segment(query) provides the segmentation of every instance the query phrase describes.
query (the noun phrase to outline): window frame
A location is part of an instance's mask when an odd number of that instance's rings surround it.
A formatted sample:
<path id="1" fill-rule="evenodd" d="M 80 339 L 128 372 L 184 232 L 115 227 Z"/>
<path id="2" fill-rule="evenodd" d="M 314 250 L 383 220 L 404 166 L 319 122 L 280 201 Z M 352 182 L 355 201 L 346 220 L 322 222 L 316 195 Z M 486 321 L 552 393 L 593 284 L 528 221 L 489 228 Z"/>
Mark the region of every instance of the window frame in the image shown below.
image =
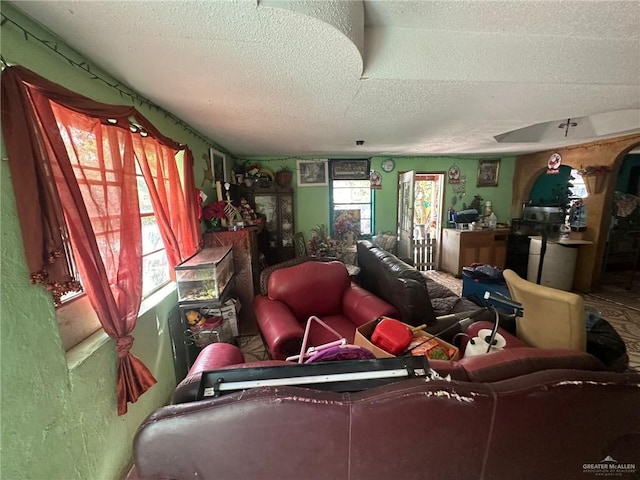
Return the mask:
<path id="1" fill-rule="evenodd" d="M 340 178 L 333 178 L 334 167 L 337 162 L 344 162 L 344 160 L 340 160 L 330 159 L 330 170 L 332 173 L 329 180 L 329 218 L 330 222 L 329 229 L 330 235 L 335 238 L 337 236 L 334 227 L 336 215 L 336 205 L 368 205 L 364 202 L 336 203 L 334 194 L 337 182 L 367 182 L 369 194 L 369 201 L 368 203 L 371 216 L 369 221 L 370 227 L 368 233 L 362 233 L 362 227 L 358 238 L 362 239 L 371 238 L 375 231 L 375 190 L 371 188 L 371 183 L 369 177 L 364 180 L 362 173 L 354 174 L 354 178 L 348 178 L 344 175 L 340 175 Z M 360 162 L 365 162 L 361 159 L 356 160 Z M 353 159 L 349 162 L 355 162 Z"/>

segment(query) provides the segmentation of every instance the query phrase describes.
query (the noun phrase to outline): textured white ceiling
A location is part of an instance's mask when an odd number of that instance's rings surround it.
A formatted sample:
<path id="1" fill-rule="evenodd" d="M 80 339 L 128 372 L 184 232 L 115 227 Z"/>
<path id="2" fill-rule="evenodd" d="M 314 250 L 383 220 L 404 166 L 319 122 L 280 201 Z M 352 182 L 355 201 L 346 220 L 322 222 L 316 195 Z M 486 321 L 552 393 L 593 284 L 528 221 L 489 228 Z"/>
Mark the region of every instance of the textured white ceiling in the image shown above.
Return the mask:
<path id="1" fill-rule="evenodd" d="M 294 0 L 91 1 L 12 1 L 13 5 L 53 31 L 83 55 L 144 96 L 189 123 L 235 156 L 266 155 L 339 156 L 521 153 L 539 151 L 625 133 L 640 132 L 640 1 L 510 1 Z M 566 133 L 556 125 L 572 117 L 580 125 Z M 364 146 L 355 146 L 355 140 L 365 140 Z"/>

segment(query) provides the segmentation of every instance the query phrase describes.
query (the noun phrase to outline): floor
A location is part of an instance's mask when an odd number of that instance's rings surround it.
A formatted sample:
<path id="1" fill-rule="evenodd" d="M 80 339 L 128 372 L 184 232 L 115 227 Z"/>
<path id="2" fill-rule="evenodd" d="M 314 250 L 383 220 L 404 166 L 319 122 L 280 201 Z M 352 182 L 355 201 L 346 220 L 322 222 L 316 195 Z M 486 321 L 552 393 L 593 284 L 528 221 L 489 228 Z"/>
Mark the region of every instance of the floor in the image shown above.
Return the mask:
<path id="1" fill-rule="evenodd" d="M 243 335 L 237 338 L 238 346 L 244 354 L 246 362 L 251 362 L 269 360 L 270 356 L 264 344 L 261 336 L 257 334 L 258 335 Z"/>

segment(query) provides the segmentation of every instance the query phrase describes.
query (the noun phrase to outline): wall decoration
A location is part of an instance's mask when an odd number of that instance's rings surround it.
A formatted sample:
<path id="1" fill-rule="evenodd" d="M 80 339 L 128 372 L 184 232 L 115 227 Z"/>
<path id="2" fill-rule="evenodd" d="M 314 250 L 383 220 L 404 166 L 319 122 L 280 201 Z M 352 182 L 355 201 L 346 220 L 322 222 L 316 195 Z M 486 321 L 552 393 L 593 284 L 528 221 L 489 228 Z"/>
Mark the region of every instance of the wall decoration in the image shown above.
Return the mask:
<path id="1" fill-rule="evenodd" d="M 449 184 L 455 184 L 460 183 L 461 174 L 460 169 L 457 165 L 453 164 L 455 165 L 450 166 L 447 172 L 448 180 Z"/>
<path id="2" fill-rule="evenodd" d="M 227 176 L 227 159 L 225 154 L 214 149 L 210 147 L 210 153 L 211 169 L 213 173 L 213 178 L 212 182 L 215 186 L 215 182 L 219 181 L 219 182 L 223 183 L 227 181 L 226 174 Z"/>
<path id="3" fill-rule="evenodd" d="M 371 172 L 370 177 L 371 189 L 377 190 L 382 189 L 382 177 L 380 173 L 374 170 L 372 171 Z"/>
<path id="4" fill-rule="evenodd" d="M 458 182 L 450 184 L 452 185 L 452 190 L 457 197 L 461 199 L 461 198 L 465 196 L 466 192 L 466 176 L 461 176 Z"/>
<path id="5" fill-rule="evenodd" d="M 478 170 L 477 187 L 498 186 L 498 182 L 500 159 L 496 159 L 494 160 L 480 160 Z"/>
<path id="6" fill-rule="evenodd" d="M 561 155 L 557 152 L 550 155 L 547 164 L 547 174 L 558 174 L 562 161 Z"/>
<path id="7" fill-rule="evenodd" d="M 297 160 L 297 184 L 299 187 L 316 186 L 321 186 L 328 185 L 328 160 Z"/>
<path id="8" fill-rule="evenodd" d="M 370 175 L 370 163 L 368 159 L 356 159 L 352 160 L 331 160 L 331 178 L 334 180 L 356 180 L 369 179 Z"/>

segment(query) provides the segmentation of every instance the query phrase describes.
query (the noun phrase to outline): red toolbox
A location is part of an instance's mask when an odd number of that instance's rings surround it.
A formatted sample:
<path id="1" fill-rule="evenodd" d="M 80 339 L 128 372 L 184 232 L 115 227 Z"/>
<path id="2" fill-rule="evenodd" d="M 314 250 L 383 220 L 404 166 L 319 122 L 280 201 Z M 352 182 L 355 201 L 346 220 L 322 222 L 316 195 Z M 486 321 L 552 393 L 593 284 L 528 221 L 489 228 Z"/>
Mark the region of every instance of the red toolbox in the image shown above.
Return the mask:
<path id="1" fill-rule="evenodd" d="M 378 347 L 393 355 L 397 355 L 403 352 L 407 347 L 411 341 L 413 334 L 408 326 L 397 320 L 386 317 L 382 318 L 373 331 L 371 338 L 371 342 Z"/>

